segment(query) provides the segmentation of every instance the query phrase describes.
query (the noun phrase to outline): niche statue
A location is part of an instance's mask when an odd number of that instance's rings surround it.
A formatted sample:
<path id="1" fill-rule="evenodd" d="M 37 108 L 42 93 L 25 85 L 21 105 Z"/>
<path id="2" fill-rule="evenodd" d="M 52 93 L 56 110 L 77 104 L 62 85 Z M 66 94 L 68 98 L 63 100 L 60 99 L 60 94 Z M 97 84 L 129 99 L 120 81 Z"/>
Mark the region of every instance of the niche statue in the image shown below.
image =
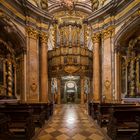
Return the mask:
<path id="1" fill-rule="evenodd" d="M 34 1 L 37 5 L 39 7 L 43 9 L 44 10 L 48 10 L 48 0 L 34 0 Z"/>
<path id="2" fill-rule="evenodd" d="M 99 5 L 99 0 L 90 0 L 91 2 L 92 11 L 94 11 L 98 9 Z"/>

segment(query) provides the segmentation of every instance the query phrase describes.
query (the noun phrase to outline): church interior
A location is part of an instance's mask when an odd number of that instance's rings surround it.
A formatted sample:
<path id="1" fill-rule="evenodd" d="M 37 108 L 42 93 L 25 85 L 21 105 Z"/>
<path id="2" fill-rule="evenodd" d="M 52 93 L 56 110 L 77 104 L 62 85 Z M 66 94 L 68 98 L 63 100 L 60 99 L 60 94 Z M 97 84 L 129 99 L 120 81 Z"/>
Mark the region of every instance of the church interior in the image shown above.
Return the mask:
<path id="1" fill-rule="evenodd" d="M 140 48 L 140 0 L 11 0 L 0 0 L 0 140 L 85 140 L 140 140 Z"/>

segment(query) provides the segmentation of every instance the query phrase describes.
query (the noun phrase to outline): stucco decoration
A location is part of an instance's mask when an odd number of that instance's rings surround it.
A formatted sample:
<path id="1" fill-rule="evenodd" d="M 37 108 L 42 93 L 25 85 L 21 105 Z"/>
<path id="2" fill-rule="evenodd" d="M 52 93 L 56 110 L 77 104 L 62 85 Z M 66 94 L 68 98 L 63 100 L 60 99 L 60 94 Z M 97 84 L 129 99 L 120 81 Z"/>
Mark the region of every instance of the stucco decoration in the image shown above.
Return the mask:
<path id="1" fill-rule="evenodd" d="M 48 0 L 33 0 L 36 4 L 37 6 L 44 10 L 48 10 Z"/>
<path id="2" fill-rule="evenodd" d="M 91 2 L 92 11 L 94 11 L 98 9 L 99 5 L 99 0 L 90 0 Z"/>

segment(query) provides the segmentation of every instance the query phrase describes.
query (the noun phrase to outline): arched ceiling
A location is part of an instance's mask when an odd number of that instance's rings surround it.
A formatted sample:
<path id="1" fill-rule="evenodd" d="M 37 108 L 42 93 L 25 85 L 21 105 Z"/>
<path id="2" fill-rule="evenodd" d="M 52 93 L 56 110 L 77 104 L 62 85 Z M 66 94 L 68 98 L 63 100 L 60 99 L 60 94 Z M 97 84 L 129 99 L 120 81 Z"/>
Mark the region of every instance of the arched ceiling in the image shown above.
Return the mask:
<path id="1" fill-rule="evenodd" d="M 26 0 L 28 1 L 33 4 L 33 5 L 43 9 L 41 5 L 42 5 L 43 2 L 44 7 L 47 7 L 48 11 L 49 12 L 54 13 L 59 11 L 57 10 L 61 10 L 62 11 L 66 9 L 67 6 L 69 10 L 70 7 L 70 9 L 74 7 L 72 6 L 76 7 L 74 8 L 84 12 L 89 13 L 90 13 L 98 9 L 99 9 L 111 1 L 112 0 Z M 46 4 L 47 6 L 44 5 Z M 44 9 L 45 11 L 45 8 Z"/>

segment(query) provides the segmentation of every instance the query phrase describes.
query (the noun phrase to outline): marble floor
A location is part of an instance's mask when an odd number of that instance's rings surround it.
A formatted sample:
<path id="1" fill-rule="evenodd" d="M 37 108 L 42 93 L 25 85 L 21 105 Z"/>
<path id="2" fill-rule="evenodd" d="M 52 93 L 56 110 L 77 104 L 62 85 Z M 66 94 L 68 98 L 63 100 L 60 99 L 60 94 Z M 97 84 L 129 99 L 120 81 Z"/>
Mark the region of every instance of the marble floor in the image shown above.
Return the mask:
<path id="1" fill-rule="evenodd" d="M 66 104 L 62 105 L 58 105 L 55 107 L 55 111 L 53 117 L 47 122 L 43 128 L 39 130 L 33 139 L 34 140 L 109 140 L 109 138 L 107 136 L 99 127 L 88 115 L 87 112 L 86 105 L 69 104 Z"/>

